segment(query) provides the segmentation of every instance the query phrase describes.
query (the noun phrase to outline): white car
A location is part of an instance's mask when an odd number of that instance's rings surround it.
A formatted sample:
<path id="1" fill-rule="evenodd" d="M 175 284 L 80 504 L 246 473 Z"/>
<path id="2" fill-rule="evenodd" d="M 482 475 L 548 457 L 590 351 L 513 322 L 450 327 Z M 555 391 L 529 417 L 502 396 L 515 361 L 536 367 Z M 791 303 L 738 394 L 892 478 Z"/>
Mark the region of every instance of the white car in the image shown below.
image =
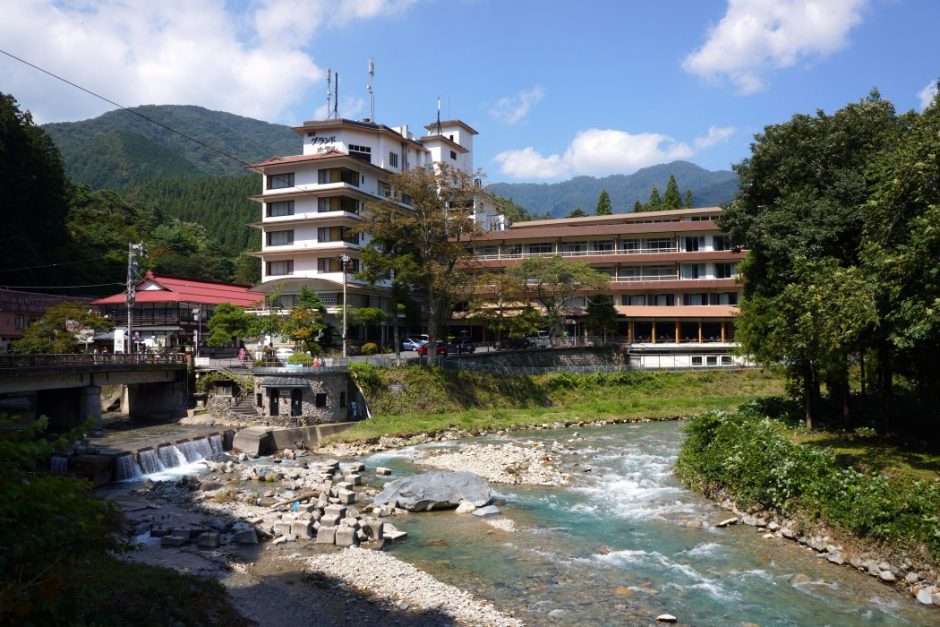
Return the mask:
<path id="1" fill-rule="evenodd" d="M 282 363 L 287 363 L 290 356 L 294 354 L 294 350 L 288 347 L 284 347 L 276 349 L 275 355 L 276 359 Z"/>

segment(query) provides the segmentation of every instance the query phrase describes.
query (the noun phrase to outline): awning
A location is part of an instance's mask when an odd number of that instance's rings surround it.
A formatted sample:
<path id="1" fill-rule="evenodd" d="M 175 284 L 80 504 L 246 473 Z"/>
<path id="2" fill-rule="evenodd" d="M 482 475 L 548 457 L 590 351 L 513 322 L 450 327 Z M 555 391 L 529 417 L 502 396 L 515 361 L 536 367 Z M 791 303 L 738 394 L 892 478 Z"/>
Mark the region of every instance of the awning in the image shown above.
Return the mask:
<path id="1" fill-rule="evenodd" d="M 738 308 L 734 306 L 723 305 L 705 306 L 627 306 L 619 305 L 614 307 L 620 315 L 632 318 L 679 319 L 727 319 L 735 317 L 738 312 Z"/>

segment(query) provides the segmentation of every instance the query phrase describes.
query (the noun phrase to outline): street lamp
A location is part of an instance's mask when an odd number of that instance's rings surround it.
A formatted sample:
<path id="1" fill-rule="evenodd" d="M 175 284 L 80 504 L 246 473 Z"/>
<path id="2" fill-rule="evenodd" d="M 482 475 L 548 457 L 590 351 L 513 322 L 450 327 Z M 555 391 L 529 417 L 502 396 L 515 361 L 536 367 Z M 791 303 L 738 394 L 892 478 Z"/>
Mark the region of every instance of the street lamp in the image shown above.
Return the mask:
<path id="1" fill-rule="evenodd" d="M 343 299 L 342 322 L 342 352 L 343 358 L 347 358 L 347 310 L 348 306 L 347 297 L 347 265 L 350 261 L 350 257 L 344 254 L 340 256 L 341 264 L 342 262 L 343 282 Z"/>
<path id="2" fill-rule="evenodd" d="M 195 341 L 196 347 L 196 357 L 200 356 L 201 327 L 201 308 L 197 307 L 192 309 L 192 312 L 194 317 L 194 321 L 197 321 L 198 325 L 197 330 Z"/>
<path id="3" fill-rule="evenodd" d="M 403 305 L 397 303 L 394 323 L 394 336 L 396 360 L 396 365 L 400 365 L 400 351 L 401 347 L 399 335 L 399 327 L 406 317 L 404 312 L 402 311 Z"/>

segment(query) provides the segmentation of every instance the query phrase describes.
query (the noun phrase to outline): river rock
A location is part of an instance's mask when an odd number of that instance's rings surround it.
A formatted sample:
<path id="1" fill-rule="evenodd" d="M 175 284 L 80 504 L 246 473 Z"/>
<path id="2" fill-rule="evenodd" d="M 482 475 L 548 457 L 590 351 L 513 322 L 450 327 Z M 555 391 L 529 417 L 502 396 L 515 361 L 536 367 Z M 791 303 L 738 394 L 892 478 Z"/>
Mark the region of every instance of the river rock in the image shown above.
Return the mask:
<path id="1" fill-rule="evenodd" d="M 435 509 L 448 509 L 457 507 L 461 501 L 470 503 L 477 507 L 483 506 L 490 502 L 491 498 L 488 484 L 479 476 L 469 472 L 449 472 L 433 471 L 389 482 L 380 494 L 375 497 L 374 503 L 381 505 L 397 502 L 397 506 L 409 511 L 429 511 Z"/>
<path id="2" fill-rule="evenodd" d="M 726 526 L 737 524 L 739 518 L 735 517 L 731 517 L 733 518 L 728 518 L 716 523 L 715 527 L 721 528 L 728 527 Z"/>
<path id="3" fill-rule="evenodd" d="M 664 613 L 665 614 L 658 615 L 656 618 L 657 621 L 662 622 L 673 623 L 677 622 L 677 618 L 673 615 Z"/>
<path id="4" fill-rule="evenodd" d="M 888 582 L 892 582 L 896 581 L 895 575 L 889 570 L 884 570 L 880 572 L 879 577 L 882 581 Z"/>
<path id="5" fill-rule="evenodd" d="M 197 543 L 198 547 L 206 549 L 217 548 L 220 546 L 220 537 L 218 532 L 203 532 L 198 538 Z"/>
<path id="6" fill-rule="evenodd" d="M 407 532 L 398 530 L 395 526 L 390 523 L 385 523 L 383 528 L 382 539 L 389 541 L 396 541 L 407 537 Z"/>
<path id="7" fill-rule="evenodd" d="M 932 591 L 928 587 L 924 587 L 917 593 L 916 597 L 917 601 L 925 605 L 930 605 L 934 603 Z"/>
<path id="8" fill-rule="evenodd" d="M 796 532 L 790 527 L 784 526 L 780 531 L 781 535 L 785 538 L 792 540 L 796 538 Z"/>
<path id="9" fill-rule="evenodd" d="M 469 513 L 473 512 L 476 508 L 472 503 L 465 502 L 461 502 L 458 506 L 455 511 L 458 514 L 462 514 Z"/>
<path id="10" fill-rule="evenodd" d="M 239 544 L 254 545 L 258 544 L 258 539 L 256 529 L 251 528 L 246 530 L 236 533 L 234 537 L 234 541 Z"/>
<path id="11" fill-rule="evenodd" d="M 920 579 L 919 573 L 915 572 L 909 572 L 905 577 L 905 583 L 912 584 L 917 583 Z"/>
<path id="12" fill-rule="evenodd" d="M 318 530 L 316 538 L 316 544 L 335 544 L 336 526 L 321 526 Z"/>
<path id="13" fill-rule="evenodd" d="M 499 508 L 493 504 L 488 506 L 478 508 L 473 511 L 473 515 L 479 517 L 484 517 L 494 515 L 501 513 Z"/>
<path id="14" fill-rule="evenodd" d="M 377 467 L 374 473 L 378 476 L 387 476 L 392 474 L 392 472 L 389 468 L 381 467 Z"/>
<path id="15" fill-rule="evenodd" d="M 844 564 L 844 558 L 842 552 L 838 550 L 836 550 L 829 553 L 827 557 L 828 561 L 835 564 L 840 565 Z"/>

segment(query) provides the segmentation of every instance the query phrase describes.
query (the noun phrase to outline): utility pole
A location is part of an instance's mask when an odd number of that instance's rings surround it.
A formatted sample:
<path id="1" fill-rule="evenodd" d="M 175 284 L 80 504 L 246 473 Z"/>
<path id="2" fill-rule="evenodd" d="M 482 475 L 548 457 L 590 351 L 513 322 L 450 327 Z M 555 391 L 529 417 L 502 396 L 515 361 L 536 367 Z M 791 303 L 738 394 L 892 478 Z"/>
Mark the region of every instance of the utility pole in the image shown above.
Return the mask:
<path id="1" fill-rule="evenodd" d="M 130 354 L 134 353 L 133 346 L 133 316 L 132 312 L 136 297 L 136 293 L 135 289 L 138 270 L 138 263 L 137 256 L 143 255 L 143 242 L 135 244 L 130 242 L 128 245 L 128 261 L 127 284 L 126 298 L 127 308 L 127 353 Z"/>
<path id="2" fill-rule="evenodd" d="M 347 310 L 348 306 L 347 297 L 347 265 L 351 258 L 347 255 L 343 254 L 340 258 L 342 264 L 343 278 L 343 299 L 342 322 L 342 352 L 343 358 L 347 358 Z"/>

